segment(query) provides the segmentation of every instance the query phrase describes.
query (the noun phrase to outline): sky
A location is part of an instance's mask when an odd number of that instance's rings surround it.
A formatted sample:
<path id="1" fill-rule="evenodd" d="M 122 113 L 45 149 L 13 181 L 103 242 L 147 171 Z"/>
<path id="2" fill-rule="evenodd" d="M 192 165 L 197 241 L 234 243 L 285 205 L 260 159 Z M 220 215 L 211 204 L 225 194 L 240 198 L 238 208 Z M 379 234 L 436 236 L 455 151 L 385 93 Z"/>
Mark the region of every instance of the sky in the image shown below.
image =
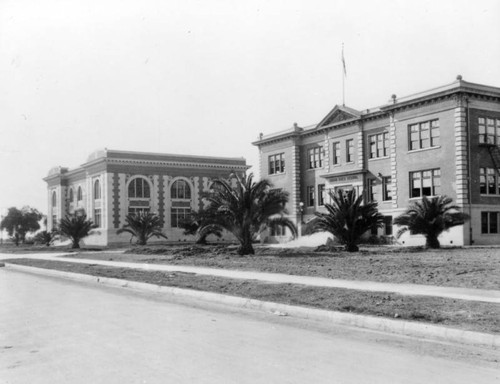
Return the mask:
<path id="1" fill-rule="evenodd" d="M 266 134 L 292 127 L 296 121 L 301 127 L 317 123 L 337 104 L 342 104 L 342 43 L 346 66 L 345 105 L 361 110 L 385 104 L 392 94 L 403 96 L 453 82 L 459 73 L 465 81 L 500 87 L 500 0 L 421 0 L 417 1 L 383 0 L 376 1 L 290 0 L 243 1 L 227 0 L 0 0 L 0 215 L 9 207 L 29 205 L 47 213 L 46 183 L 42 180 L 53 166 L 79 167 L 97 148 L 210 156 L 244 157 L 258 177 L 258 149 L 251 144 L 261 132 Z"/>

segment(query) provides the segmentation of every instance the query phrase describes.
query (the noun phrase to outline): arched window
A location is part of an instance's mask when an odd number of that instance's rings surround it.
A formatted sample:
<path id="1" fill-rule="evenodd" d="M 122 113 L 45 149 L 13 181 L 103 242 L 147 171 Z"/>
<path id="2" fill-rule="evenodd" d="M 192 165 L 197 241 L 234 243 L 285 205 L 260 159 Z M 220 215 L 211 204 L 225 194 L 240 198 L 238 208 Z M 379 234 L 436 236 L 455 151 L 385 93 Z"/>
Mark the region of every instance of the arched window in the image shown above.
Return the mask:
<path id="1" fill-rule="evenodd" d="M 174 199 L 191 199 L 191 193 L 189 185 L 185 180 L 178 180 L 173 183 L 173 184 L 171 188 L 171 198 Z"/>
<path id="2" fill-rule="evenodd" d="M 96 200 L 101 198 L 101 191 L 100 184 L 99 180 L 96 180 L 94 184 L 94 199 L 96 199 Z"/>
<path id="3" fill-rule="evenodd" d="M 53 191 L 52 196 L 52 207 L 56 207 L 57 205 L 57 195 L 55 191 Z"/>
<path id="4" fill-rule="evenodd" d="M 81 201 L 83 198 L 82 194 L 82 190 L 81 186 L 79 186 L 77 192 L 77 201 Z"/>
<path id="5" fill-rule="evenodd" d="M 73 188 L 70 188 L 69 193 L 69 199 L 70 203 L 73 203 L 74 201 L 74 195 Z"/>
<path id="6" fill-rule="evenodd" d="M 149 184 L 147 180 L 141 177 L 140 177 L 133 179 L 130 183 L 128 187 L 128 197 L 131 198 L 150 198 L 151 193 L 150 192 L 150 188 Z"/>

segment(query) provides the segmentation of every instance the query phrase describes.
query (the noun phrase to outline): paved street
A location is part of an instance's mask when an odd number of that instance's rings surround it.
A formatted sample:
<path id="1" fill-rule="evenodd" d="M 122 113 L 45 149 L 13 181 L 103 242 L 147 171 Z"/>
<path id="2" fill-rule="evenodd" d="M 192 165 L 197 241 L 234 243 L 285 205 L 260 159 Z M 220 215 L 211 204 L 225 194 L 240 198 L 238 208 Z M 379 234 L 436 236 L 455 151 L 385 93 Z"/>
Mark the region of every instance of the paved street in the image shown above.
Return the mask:
<path id="1" fill-rule="evenodd" d="M 170 302 L 165 298 L 122 290 L 87 285 L 0 269 L 0 383 L 286 383 L 500 383 L 500 372 L 490 363 L 481 363 L 481 357 L 473 358 L 477 352 L 454 354 L 451 347 L 334 326 L 329 328 L 291 318 L 212 308 L 201 308 Z"/>

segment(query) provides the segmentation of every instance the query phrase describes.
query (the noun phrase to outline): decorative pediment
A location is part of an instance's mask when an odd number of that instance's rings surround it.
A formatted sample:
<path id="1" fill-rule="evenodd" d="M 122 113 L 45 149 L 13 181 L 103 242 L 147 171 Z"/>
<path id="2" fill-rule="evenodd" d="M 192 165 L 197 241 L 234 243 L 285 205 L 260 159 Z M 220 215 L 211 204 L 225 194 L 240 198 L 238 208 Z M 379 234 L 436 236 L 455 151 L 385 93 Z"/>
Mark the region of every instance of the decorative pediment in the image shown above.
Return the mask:
<path id="1" fill-rule="evenodd" d="M 330 125 L 336 123 L 349 120 L 355 119 L 360 117 L 361 113 L 358 111 L 348 107 L 336 105 L 328 115 L 318 124 L 318 128 Z"/>

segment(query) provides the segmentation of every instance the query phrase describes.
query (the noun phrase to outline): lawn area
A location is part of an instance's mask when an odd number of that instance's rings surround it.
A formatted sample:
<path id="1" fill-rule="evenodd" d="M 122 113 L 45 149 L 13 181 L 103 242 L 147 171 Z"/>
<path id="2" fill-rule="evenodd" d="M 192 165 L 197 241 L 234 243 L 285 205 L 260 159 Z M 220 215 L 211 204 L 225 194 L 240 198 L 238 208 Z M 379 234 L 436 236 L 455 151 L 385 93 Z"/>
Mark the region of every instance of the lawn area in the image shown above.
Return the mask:
<path id="1" fill-rule="evenodd" d="M 500 290 L 500 248 L 452 248 L 436 250 L 423 250 L 419 248 L 397 247 L 364 247 L 357 253 L 348 253 L 340 250 L 333 252 L 316 252 L 310 248 L 298 248 L 294 249 L 261 247 L 256 248 L 256 255 L 248 256 L 237 256 L 234 247 L 222 245 L 217 246 L 176 245 L 174 246 L 152 246 L 129 249 L 126 254 L 108 253 L 104 251 L 99 253 L 85 252 L 76 253 L 70 257 L 133 262 L 199 266 L 215 268 L 245 270 L 324 277 L 337 279 L 360 280 L 395 283 L 409 283 L 442 286 L 474 288 Z"/>
<path id="2" fill-rule="evenodd" d="M 384 292 L 366 292 L 348 289 L 311 287 L 302 285 L 269 283 L 252 280 L 245 281 L 220 277 L 199 275 L 191 273 L 150 271 L 126 268 L 100 266 L 95 264 L 79 264 L 61 261 L 50 261 L 31 259 L 17 259 L 6 262 L 96 276 L 116 278 L 142 282 L 164 286 L 168 286 L 212 292 L 266 301 L 345 312 L 444 325 L 455 328 L 500 335 L 500 305 L 486 303 L 430 297 L 402 295 Z"/>

